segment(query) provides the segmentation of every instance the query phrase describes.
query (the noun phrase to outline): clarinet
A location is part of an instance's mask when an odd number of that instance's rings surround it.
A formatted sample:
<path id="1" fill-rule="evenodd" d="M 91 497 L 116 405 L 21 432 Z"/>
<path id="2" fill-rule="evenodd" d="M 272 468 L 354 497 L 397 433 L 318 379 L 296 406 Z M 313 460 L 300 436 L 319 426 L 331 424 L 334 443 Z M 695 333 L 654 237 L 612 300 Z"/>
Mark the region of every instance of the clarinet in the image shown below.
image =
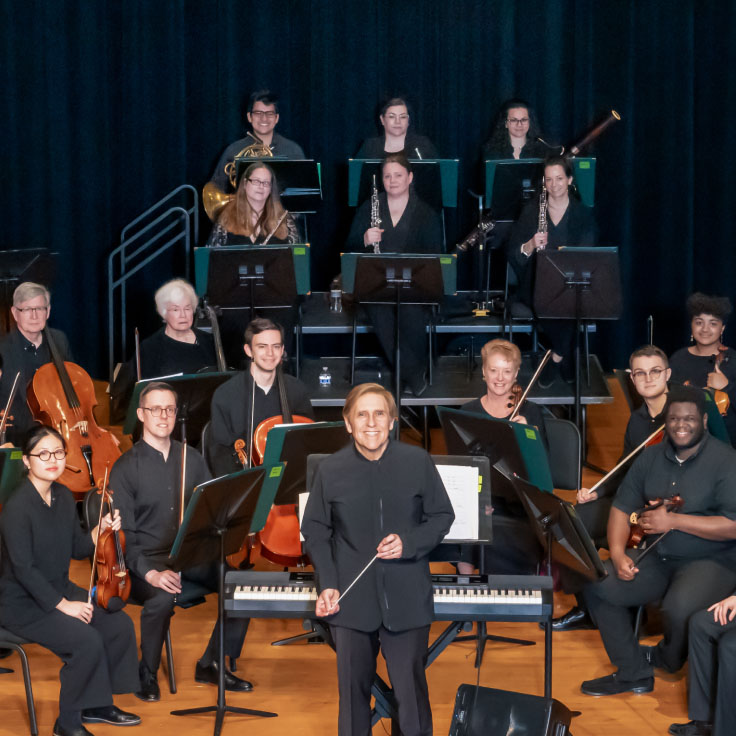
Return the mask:
<path id="1" fill-rule="evenodd" d="M 544 182 L 544 178 L 542 178 L 542 183 L 539 198 L 538 228 L 537 232 L 542 233 L 547 233 L 547 194 Z"/>
<path id="2" fill-rule="evenodd" d="M 376 178 L 374 174 L 373 179 L 373 186 L 371 198 L 371 228 L 380 227 L 381 221 L 379 214 L 379 197 L 376 182 Z M 371 244 L 374 253 L 380 253 L 380 240 Z"/>

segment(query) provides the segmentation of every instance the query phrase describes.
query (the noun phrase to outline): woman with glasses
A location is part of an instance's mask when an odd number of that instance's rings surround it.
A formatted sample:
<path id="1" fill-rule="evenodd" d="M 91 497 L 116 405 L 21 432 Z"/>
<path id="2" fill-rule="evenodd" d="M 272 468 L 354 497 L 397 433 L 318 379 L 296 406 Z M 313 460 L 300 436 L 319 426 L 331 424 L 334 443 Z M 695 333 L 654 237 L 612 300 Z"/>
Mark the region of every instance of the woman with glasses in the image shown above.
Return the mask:
<path id="1" fill-rule="evenodd" d="M 732 311 L 731 301 L 726 297 L 712 296 L 697 292 L 689 297 L 686 303 L 691 328 L 690 345 L 675 352 L 670 359 L 673 381 L 710 389 L 715 395 L 717 401 L 732 443 L 736 446 L 736 409 L 734 405 L 736 398 L 736 351 L 724 345 L 722 339 L 727 320 Z"/>
<path id="2" fill-rule="evenodd" d="M 62 436 L 51 427 L 37 426 L 29 432 L 23 446 L 23 458 L 28 474 L 4 506 L 0 515 L 0 534 L 2 538 L 2 559 L 0 573 L 0 624 L 14 633 L 51 650 L 65 662 L 60 674 L 59 714 L 53 729 L 54 736 L 83 736 L 90 733 L 82 723 L 105 723 L 124 726 L 140 724 L 140 717 L 113 706 L 113 693 L 133 693 L 138 687 L 135 629 L 132 622 L 124 611 L 109 612 L 89 602 L 87 592 L 69 580 L 70 560 L 91 557 L 99 531 L 122 528 L 120 515 L 104 517 L 100 526 L 89 532 L 82 529 L 71 492 L 57 481 L 66 467 L 66 448 Z"/>
<path id="3" fill-rule="evenodd" d="M 378 196 L 379 227 L 372 224 L 372 203 L 370 198 L 357 209 L 346 244 L 346 250 L 353 252 L 374 252 L 375 243 L 382 253 L 441 253 L 443 249 L 443 231 L 439 215 L 415 195 L 411 188 L 413 177 L 411 164 L 402 153 L 394 153 L 386 156 L 381 167 L 384 192 Z M 401 377 L 415 396 L 421 395 L 427 387 L 426 366 L 427 355 L 426 326 L 428 318 L 427 308 L 417 305 L 406 305 L 401 308 L 400 326 L 401 336 Z M 387 360 L 392 366 L 394 361 L 394 308 L 383 305 L 366 305 L 366 309 Z"/>
<path id="4" fill-rule="evenodd" d="M 281 205 L 277 183 L 273 170 L 263 162 L 250 164 L 241 178 L 235 196 L 222 210 L 207 242 L 207 247 L 250 244 L 259 245 L 295 243 L 299 242 L 299 233 L 294 219 Z"/>
<path id="5" fill-rule="evenodd" d="M 518 279 L 518 287 L 514 298 L 533 310 L 534 279 L 537 252 L 572 246 L 595 246 L 597 239 L 597 230 L 592 210 L 582 204 L 572 192 L 572 169 L 568 160 L 562 157 L 547 158 L 544 165 L 544 185 L 546 192 L 546 206 L 541 204 L 538 198 L 531 200 L 523 209 L 512 231 L 507 244 L 507 258 Z M 572 381 L 574 377 L 574 327 L 571 320 L 546 319 L 541 324 L 550 347 L 554 352 L 539 380 L 539 385 L 543 388 L 549 386 L 559 370 L 567 381 Z M 544 226 L 540 229 L 540 209 L 544 210 Z"/>
<path id="6" fill-rule="evenodd" d="M 484 144 L 482 152 L 484 160 L 493 159 L 518 159 L 544 157 L 549 153 L 549 148 L 539 140 L 540 130 L 533 112 L 528 103 L 520 99 L 511 99 L 504 103 L 497 116 L 495 126 L 491 138 Z"/>
<path id="7" fill-rule="evenodd" d="M 355 158 L 361 159 L 382 158 L 391 153 L 402 153 L 408 158 L 413 159 L 436 158 L 438 154 L 436 148 L 429 139 L 409 131 L 410 115 L 408 104 L 403 98 L 396 97 L 387 101 L 380 110 L 379 120 L 384 132 L 379 136 L 367 138 L 362 144 Z"/>

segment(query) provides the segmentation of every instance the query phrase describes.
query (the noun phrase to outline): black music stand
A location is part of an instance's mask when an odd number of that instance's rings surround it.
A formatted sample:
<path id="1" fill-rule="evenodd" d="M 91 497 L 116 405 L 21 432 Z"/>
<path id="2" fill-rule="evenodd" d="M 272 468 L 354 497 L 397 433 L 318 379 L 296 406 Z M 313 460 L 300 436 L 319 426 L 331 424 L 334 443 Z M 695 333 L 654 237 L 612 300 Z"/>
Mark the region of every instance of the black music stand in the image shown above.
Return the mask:
<path id="1" fill-rule="evenodd" d="M 367 304 L 378 304 L 393 305 L 395 322 L 394 339 L 394 389 L 399 421 L 396 422 L 395 437 L 399 439 L 400 427 L 401 395 L 400 360 L 400 334 L 399 323 L 402 304 L 426 305 L 439 304 L 442 300 L 444 291 L 443 278 L 439 255 L 433 257 L 397 254 L 372 254 L 367 256 L 360 253 L 356 260 L 353 294 L 356 302 Z"/>
<path id="2" fill-rule="evenodd" d="M 10 318 L 10 309 L 15 288 L 22 282 L 29 281 L 40 283 L 49 288 L 53 282 L 55 275 L 55 258 L 58 254 L 50 252 L 47 248 L 29 248 L 23 249 L 4 250 L 0 251 L 0 310 L 3 316 L 3 332 L 9 331 L 12 326 Z"/>
<path id="3" fill-rule="evenodd" d="M 217 659 L 218 663 L 218 693 L 216 705 L 171 711 L 172 715 L 179 716 L 215 712 L 214 736 L 220 736 L 225 713 L 237 713 L 262 717 L 276 717 L 276 713 L 230 706 L 225 703 L 225 682 L 224 629 L 226 622 L 224 607 L 225 556 L 237 552 L 249 533 L 257 531 L 252 525 L 266 471 L 262 466 L 218 478 L 197 486 L 188 505 L 183 521 L 171 550 L 169 557 L 173 569 L 178 571 L 214 561 L 218 561 L 218 612 L 219 630 Z"/>
<path id="4" fill-rule="evenodd" d="M 582 429 L 581 402 L 581 375 L 580 328 L 582 320 L 617 320 L 622 312 L 622 298 L 618 251 L 616 247 L 565 247 L 558 250 L 545 249 L 537 251 L 534 296 L 534 312 L 539 319 L 564 319 L 575 320 L 575 414 L 577 427 Z M 586 351 L 586 376 L 589 385 L 589 357 Z"/>
<path id="5" fill-rule="evenodd" d="M 606 578 L 607 573 L 593 542 L 585 527 L 577 515 L 574 506 L 553 494 L 547 493 L 515 474 L 507 471 L 505 475 L 514 488 L 530 520 L 541 545 L 545 548 L 546 558 L 547 574 L 551 576 L 551 564 L 553 560 L 579 573 L 593 582 Z"/>
<path id="6" fill-rule="evenodd" d="M 210 303 L 223 310 L 242 309 L 245 303 L 250 311 L 249 319 L 255 318 L 255 309 L 291 308 L 297 297 L 297 286 L 292 253 L 290 247 L 273 246 L 211 249 L 207 283 L 207 293 Z"/>
<path id="7" fill-rule="evenodd" d="M 180 427 L 180 434 L 182 441 L 186 438 L 188 444 L 198 444 L 204 427 L 210 418 L 212 397 L 217 388 L 232 377 L 234 373 L 211 372 L 196 374 L 181 374 L 147 379 L 137 382 L 129 404 L 123 429 L 125 434 L 133 434 L 137 425 L 136 411 L 139 405 L 140 393 L 148 383 L 162 381 L 167 383 L 175 390 L 178 396 L 177 421 Z"/>

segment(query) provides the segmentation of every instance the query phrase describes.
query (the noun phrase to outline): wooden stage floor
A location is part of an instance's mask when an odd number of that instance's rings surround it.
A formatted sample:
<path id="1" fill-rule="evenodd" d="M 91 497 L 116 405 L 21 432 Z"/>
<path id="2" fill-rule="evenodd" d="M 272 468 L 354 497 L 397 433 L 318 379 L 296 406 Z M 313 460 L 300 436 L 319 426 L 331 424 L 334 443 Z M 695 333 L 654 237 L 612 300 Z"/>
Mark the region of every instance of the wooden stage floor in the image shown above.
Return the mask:
<path id="1" fill-rule="evenodd" d="M 279 717 L 266 719 L 227 714 L 222 734 L 270 736 L 319 736 L 336 733 L 337 688 L 334 652 L 326 645 L 301 643 L 282 647 L 271 647 L 269 642 L 303 632 L 299 620 L 252 620 L 237 674 L 255 683 L 253 693 L 228 694 L 228 704 L 277 712 Z M 573 736 L 608 736 L 665 734 L 670 723 L 687 721 L 685 670 L 674 676 L 658 671 L 653 694 L 592 698 L 579 692 L 580 681 L 612 672 L 597 631 L 555 633 L 553 640 L 553 696 L 581 714 L 572 721 Z M 212 734 L 214 721 L 212 715 L 178 718 L 170 715 L 170 710 L 215 704 L 216 688 L 194 682 L 194 665 L 206 645 L 217 607 L 211 595 L 206 604 L 184 611 L 178 610 L 172 622 L 178 693 L 170 695 L 164 672 L 158 674 L 163 697 L 159 703 L 145 704 L 130 695 L 116 697 L 117 706 L 141 714 L 144 722 L 129 733 L 164 736 Z M 489 633 L 535 640 L 532 648 L 489 642 L 480 672 L 480 685 L 534 694 L 543 692 L 543 634 L 534 623 L 489 624 Z M 472 642 L 451 644 L 427 670 L 434 718 L 434 733 L 439 736 L 449 732 L 456 690 L 461 683 L 475 683 L 478 671 L 473 667 L 475 649 Z M 590 461 L 602 467 L 612 467 L 619 452 L 628 411 L 618 386 L 610 384 L 616 400 L 610 405 L 589 407 Z M 41 736 L 50 734 L 57 712 L 59 659 L 35 645 L 28 648 Z M 0 661 L 0 666 L 14 667 L 15 673 L 0 675 L 3 695 L 0 734 L 18 736 L 29 733 L 24 693 L 16 655 Z M 120 734 L 120 728 L 94 724 L 89 729 L 97 736 Z M 570 599 L 561 593 L 555 595 L 557 615 L 570 608 Z M 385 720 L 374 727 L 373 736 L 390 732 Z M 74 568 L 81 581 L 85 576 L 85 562 Z M 132 606 L 127 609 L 138 625 L 139 608 Z M 431 630 L 435 637 L 445 625 L 437 622 Z M 386 671 L 379 656 L 380 670 Z M 643 642 L 656 643 L 655 637 Z"/>

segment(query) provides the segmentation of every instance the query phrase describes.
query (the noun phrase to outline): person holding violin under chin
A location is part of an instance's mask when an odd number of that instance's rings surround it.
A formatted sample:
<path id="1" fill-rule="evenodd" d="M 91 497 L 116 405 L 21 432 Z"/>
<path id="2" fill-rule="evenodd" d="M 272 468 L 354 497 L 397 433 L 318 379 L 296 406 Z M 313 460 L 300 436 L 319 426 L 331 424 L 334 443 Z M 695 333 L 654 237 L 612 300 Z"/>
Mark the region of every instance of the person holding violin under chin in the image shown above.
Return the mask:
<path id="1" fill-rule="evenodd" d="M 2 540 L 2 557 L 0 573 L 0 624 L 14 633 L 51 650 L 65 662 L 60 677 L 59 715 L 53 727 L 53 736 L 85 736 L 91 734 L 82 723 L 104 723 L 126 727 L 140 723 L 139 716 L 119 710 L 113 703 L 113 694 L 130 693 L 138 688 L 134 624 L 124 611 L 108 611 L 91 602 L 90 595 L 69 580 L 70 560 L 92 556 L 98 534 L 108 528 L 121 529 L 121 517 L 117 512 L 113 520 L 109 514 L 89 534 L 81 528 L 72 493 L 57 481 L 66 465 L 66 447 L 60 434 L 50 427 L 37 426 L 29 432 L 23 445 L 23 461 L 29 473 L 0 512 L 0 533 Z"/>
<path id="2" fill-rule="evenodd" d="M 485 344 L 481 350 L 483 380 L 486 385 L 486 393 L 481 397 L 465 404 L 460 409 L 499 419 L 532 425 L 537 429 L 546 449 L 547 441 L 542 412 L 534 402 L 525 401 L 516 413 L 516 406 L 522 392 L 517 380 L 522 360 L 521 352 L 515 344 L 503 339 L 494 339 Z M 484 546 L 485 558 L 485 572 L 495 574 L 534 574 L 542 550 L 522 508 L 515 508 L 504 503 L 503 498 L 495 498 L 493 513 L 494 523 L 493 543 Z M 463 559 L 458 563 L 458 572 L 469 575 L 477 565 L 475 560 Z"/>
<path id="3" fill-rule="evenodd" d="M 643 693 L 653 691 L 655 667 L 676 673 L 686 661 L 688 648 L 688 625 L 691 615 L 731 593 L 736 587 L 736 449 L 708 434 L 704 391 L 695 387 L 674 387 L 669 391 L 665 411 L 665 438 L 662 443 L 646 448 L 635 460 L 615 496 L 608 523 L 610 558 L 605 564 L 610 574 L 603 580 L 588 584 L 583 591 L 585 603 L 600 633 L 609 658 L 618 669 L 614 673 L 581 683 L 581 691 L 586 695 L 603 696 L 626 692 Z M 641 647 L 634 633 L 631 608 L 661 600 L 664 637 L 655 647 Z M 630 515 L 637 512 L 638 522 L 647 544 L 643 551 L 626 548 L 630 535 Z M 679 510 L 670 510 L 675 495 L 683 499 Z"/>
<path id="4" fill-rule="evenodd" d="M 726 297 L 712 296 L 697 292 L 689 297 L 686 303 L 691 329 L 691 344 L 675 352 L 670 358 L 670 366 L 672 370 L 672 381 L 710 389 L 719 407 L 731 440 L 732 445 L 736 446 L 736 368 L 736 351 L 723 345 L 722 340 L 728 318 L 732 311 L 731 301 Z"/>

